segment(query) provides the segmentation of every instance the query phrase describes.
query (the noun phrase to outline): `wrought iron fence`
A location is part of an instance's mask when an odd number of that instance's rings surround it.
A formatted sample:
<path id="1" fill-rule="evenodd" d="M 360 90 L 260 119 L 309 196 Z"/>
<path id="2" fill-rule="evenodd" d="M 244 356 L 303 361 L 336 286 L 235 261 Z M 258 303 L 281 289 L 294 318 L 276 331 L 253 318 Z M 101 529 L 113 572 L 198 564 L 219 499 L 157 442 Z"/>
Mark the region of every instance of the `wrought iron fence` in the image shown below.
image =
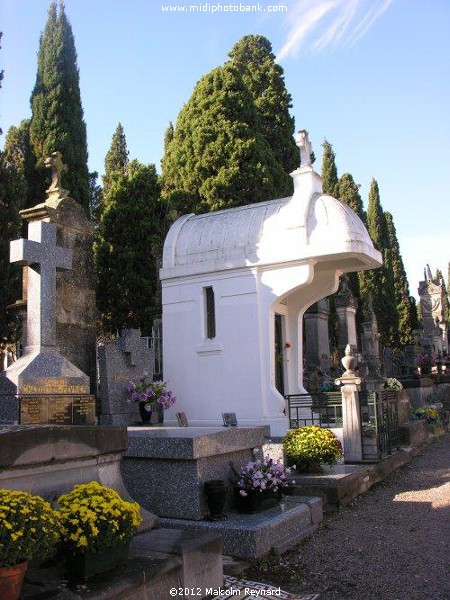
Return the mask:
<path id="1" fill-rule="evenodd" d="M 399 450 L 401 441 L 400 429 L 398 419 L 398 395 L 396 391 L 392 390 L 383 390 L 379 391 L 367 391 L 359 393 L 359 398 L 361 414 L 363 457 L 364 460 L 379 459 L 385 456 L 391 454 L 394 449 Z"/>
<path id="2" fill-rule="evenodd" d="M 401 436 L 398 420 L 398 396 L 396 391 L 390 390 L 382 390 L 380 391 L 365 391 L 359 392 L 359 398 L 361 417 L 363 460 L 378 460 L 391 453 L 395 449 L 400 449 Z M 323 392 L 319 393 L 286 395 L 286 410 L 289 420 L 289 428 L 295 428 L 307 425 L 314 425 L 331 428 L 343 426 L 342 415 L 342 399 L 341 392 Z"/>
<path id="3" fill-rule="evenodd" d="M 306 425 L 316 425 L 322 427 L 342 427 L 342 398 L 340 392 L 321 392 L 321 393 L 285 395 L 287 405 L 286 409 L 289 420 L 289 428 L 295 428 Z"/>
<path id="4" fill-rule="evenodd" d="M 151 332 L 150 336 L 146 338 L 148 346 L 153 352 L 154 361 L 153 370 L 153 375 L 154 379 L 163 379 L 163 348 L 162 325 L 162 321 L 159 319 L 154 321 Z"/>

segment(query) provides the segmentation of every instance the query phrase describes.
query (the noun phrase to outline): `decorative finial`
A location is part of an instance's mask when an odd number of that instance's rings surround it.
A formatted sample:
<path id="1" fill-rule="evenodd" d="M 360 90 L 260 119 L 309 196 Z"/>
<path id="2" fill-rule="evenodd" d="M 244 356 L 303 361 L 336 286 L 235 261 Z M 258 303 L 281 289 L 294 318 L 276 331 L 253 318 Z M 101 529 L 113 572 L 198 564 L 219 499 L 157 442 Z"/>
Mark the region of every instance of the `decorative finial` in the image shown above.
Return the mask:
<path id="1" fill-rule="evenodd" d="M 311 167 L 312 163 L 311 161 L 312 147 L 311 143 L 309 140 L 309 133 L 305 130 L 300 130 L 296 138 L 296 143 L 300 150 L 300 167 Z"/>
<path id="2" fill-rule="evenodd" d="M 357 360 L 354 354 L 352 346 L 348 343 L 345 349 L 345 356 L 341 360 L 343 367 L 344 365 L 345 371 L 344 376 L 352 375 L 353 377 L 355 374 L 355 370 L 354 370 L 356 366 Z"/>
<path id="3" fill-rule="evenodd" d="M 46 190 L 48 197 L 53 199 L 56 197 L 62 199 L 68 195 L 68 191 L 61 187 L 61 180 L 62 174 L 68 170 L 66 165 L 62 162 L 62 155 L 60 151 L 56 151 L 46 158 L 44 163 L 46 167 L 51 169 L 51 176 L 52 178 L 50 187 Z"/>

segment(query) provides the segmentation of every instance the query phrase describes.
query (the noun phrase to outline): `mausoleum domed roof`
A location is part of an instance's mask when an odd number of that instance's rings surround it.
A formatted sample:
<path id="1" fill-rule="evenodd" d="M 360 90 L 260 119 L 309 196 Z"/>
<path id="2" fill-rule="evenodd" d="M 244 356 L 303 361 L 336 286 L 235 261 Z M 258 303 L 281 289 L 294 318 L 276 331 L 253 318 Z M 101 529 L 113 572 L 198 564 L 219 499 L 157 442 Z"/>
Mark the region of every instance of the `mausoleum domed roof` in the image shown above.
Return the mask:
<path id="1" fill-rule="evenodd" d="M 381 255 L 374 247 L 366 228 L 360 219 L 347 205 L 332 197 L 322 193 L 321 179 L 308 163 L 293 173 L 294 185 L 294 196 L 200 215 L 185 215 L 173 224 L 166 238 L 163 255 L 162 279 L 212 271 L 220 271 L 249 266 L 258 266 L 307 261 L 338 263 L 343 272 L 379 267 L 382 263 Z"/>

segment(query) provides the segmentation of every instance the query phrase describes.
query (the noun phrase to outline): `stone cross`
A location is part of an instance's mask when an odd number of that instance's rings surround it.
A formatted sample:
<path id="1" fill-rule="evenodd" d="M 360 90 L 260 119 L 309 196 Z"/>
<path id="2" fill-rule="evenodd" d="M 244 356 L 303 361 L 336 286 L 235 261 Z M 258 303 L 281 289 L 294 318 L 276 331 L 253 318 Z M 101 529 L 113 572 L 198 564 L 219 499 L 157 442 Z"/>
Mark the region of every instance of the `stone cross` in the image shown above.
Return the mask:
<path id="1" fill-rule="evenodd" d="M 28 239 L 13 240 L 10 245 L 10 262 L 16 262 L 28 266 L 27 297 L 27 351 L 39 351 L 44 347 L 56 347 L 56 270 L 70 270 L 72 265 L 72 250 L 56 246 L 56 237 L 57 229 L 56 225 L 42 221 L 29 222 L 28 229 Z"/>
<path id="2" fill-rule="evenodd" d="M 138 362 L 139 357 L 142 353 L 142 345 L 144 341 L 142 337 L 139 329 L 124 329 L 118 341 L 120 350 L 121 350 L 128 355 L 129 363 L 130 366 L 136 366 Z"/>

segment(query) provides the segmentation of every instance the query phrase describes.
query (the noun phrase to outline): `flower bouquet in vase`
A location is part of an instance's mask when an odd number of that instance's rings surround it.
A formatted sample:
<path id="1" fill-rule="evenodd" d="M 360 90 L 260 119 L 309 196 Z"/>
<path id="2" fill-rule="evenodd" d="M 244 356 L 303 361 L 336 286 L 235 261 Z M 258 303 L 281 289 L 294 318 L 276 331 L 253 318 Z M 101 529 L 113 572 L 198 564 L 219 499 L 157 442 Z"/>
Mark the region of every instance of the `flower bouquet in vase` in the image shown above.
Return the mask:
<path id="1" fill-rule="evenodd" d="M 152 424 L 163 423 L 164 419 L 164 410 L 166 410 L 175 404 L 176 399 L 172 392 L 167 389 L 167 383 L 162 381 L 148 381 L 146 376 L 142 376 L 137 383 L 131 381 L 125 386 L 125 390 L 128 404 L 138 403 L 140 415 L 143 424 Z"/>
<path id="2" fill-rule="evenodd" d="M 254 449 L 255 460 L 248 463 L 241 468 L 236 474 L 234 484 L 234 492 L 235 506 L 237 511 L 243 513 L 254 513 L 274 506 L 282 499 L 283 491 L 290 486 L 291 469 L 285 467 L 280 461 L 276 461 L 268 456 L 261 458 L 255 457 L 261 452 L 257 449 Z"/>

